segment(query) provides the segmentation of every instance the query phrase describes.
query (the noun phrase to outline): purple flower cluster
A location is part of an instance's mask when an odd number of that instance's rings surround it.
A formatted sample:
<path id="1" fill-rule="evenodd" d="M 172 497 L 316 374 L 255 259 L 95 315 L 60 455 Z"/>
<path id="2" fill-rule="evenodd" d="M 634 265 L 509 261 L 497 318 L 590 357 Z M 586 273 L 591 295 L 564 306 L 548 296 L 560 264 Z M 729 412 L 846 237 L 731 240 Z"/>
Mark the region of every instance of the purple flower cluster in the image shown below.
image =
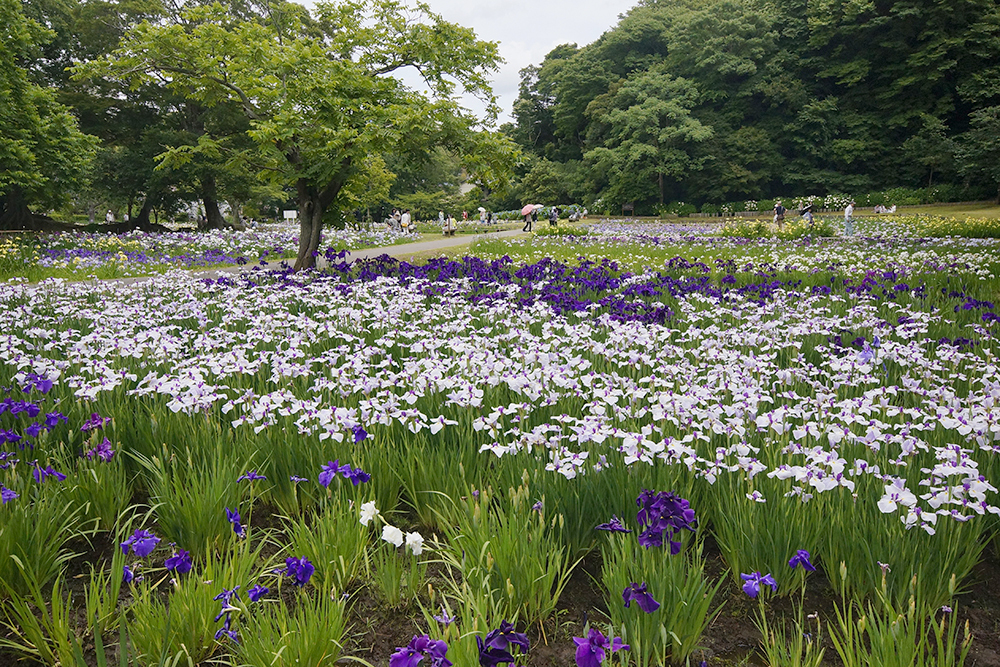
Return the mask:
<path id="1" fill-rule="evenodd" d="M 328 487 L 338 473 L 346 479 L 350 480 L 354 486 L 370 481 L 371 475 L 358 468 L 352 468 L 349 464 L 339 465 L 339 459 L 334 461 L 329 462 L 323 466 L 319 475 L 318 480 L 321 486 Z"/>
<path id="2" fill-rule="evenodd" d="M 116 452 L 111 447 L 111 443 L 108 438 L 105 437 L 102 442 L 97 445 L 93 448 L 85 452 L 85 456 L 89 460 L 97 458 L 105 462 L 110 462 Z"/>
<path id="3" fill-rule="evenodd" d="M 234 599 L 238 601 L 240 600 L 238 591 L 240 586 L 236 585 L 232 590 L 225 589 L 212 599 L 220 602 L 222 607 L 219 613 L 212 619 L 217 622 L 224 617 L 223 626 L 216 632 L 214 637 L 216 641 L 220 641 L 223 637 L 227 637 L 234 641 L 238 641 L 237 631 L 232 628 L 231 621 L 232 603 Z"/>
<path id="4" fill-rule="evenodd" d="M 673 539 L 683 530 L 694 531 L 697 525 L 697 519 L 687 500 L 671 492 L 655 492 L 643 489 L 636 501 L 639 508 L 637 520 L 642 530 L 638 538 L 640 544 L 646 548 L 663 546 L 665 539 L 669 541 L 671 555 L 680 553 L 681 543 Z"/>
<path id="5" fill-rule="evenodd" d="M 510 664 L 515 662 L 515 658 L 511 651 L 516 646 L 521 654 L 526 653 L 529 649 L 529 643 L 526 634 L 517 632 L 513 624 L 502 620 L 500 627 L 491 631 L 483 638 L 477 635 L 476 639 L 479 652 L 479 660 L 481 667 L 493 667 L 503 664 Z"/>
<path id="6" fill-rule="evenodd" d="M 131 536 L 121 543 L 122 552 L 127 554 L 130 548 L 136 556 L 143 558 L 150 555 L 160 541 L 161 540 L 149 531 L 142 529 L 137 529 Z"/>
<path id="7" fill-rule="evenodd" d="M 623 590 L 622 595 L 625 607 L 628 608 L 633 600 L 641 610 L 646 613 L 651 613 L 659 609 L 660 605 L 647 590 L 647 584 L 644 582 L 640 584 L 633 582 Z"/>
<path id="8" fill-rule="evenodd" d="M 225 510 L 227 520 L 231 523 L 233 531 L 237 537 L 242 539 L 246 537 L 246 529 L 242 524 L 240 515 L 237 511 L 231 510 L 227 507 Z"/>
<path id="9" fill-rule="evenodd" d="M 286 566 L 283 571 L 279 569 L 278 571 L 293 579 L 293 583 L 300 588 L 306 585 L 316 569 L 305 556 L 298 558 L 290 557 L 286 558 Z"/>
<path id="10" fill-rule="evenodd" d="M 92 413 L 89 419 L 80 426 L 80 431 L 85 432 L 93 430 L 100 430 L 111 421 L 111 417 L 102 417 L 97 413 Z"/>
<path id="11" fill-rule="evenodd" d="M 620 637 L 609 638 L 595 628 L 590 628 L 586 637 L 582 638 L 573 637 L 573 640 L 577 647 L 575 658 L 577 667 L 598 667 L 604 660 L 608 651 L 612 653 L 622 650 L 630 650 L 630 646 L 623 643 Z"/>
<path id="12" fill-rule="evenodd" d="M 176 572 L 182 574 L 189 572 L 192 568 L 192 562 L 189 551 L 178 549 L 173 555 L 166 559 L 165 563 L 165 568 Z"/>
<path id="13" fill-rule="evenodd" d="M 453 663 L 445 657 L 448 649 L 447 644 L 440 640 L 433 640 L 427 635 L 415 636 L 406 647 L 397 647 L 396 651 L 390 658 L 390 667 L 416 667 L 425 657 L 429 658 L 427 665 L 431 667 L 450 667 Z"/>

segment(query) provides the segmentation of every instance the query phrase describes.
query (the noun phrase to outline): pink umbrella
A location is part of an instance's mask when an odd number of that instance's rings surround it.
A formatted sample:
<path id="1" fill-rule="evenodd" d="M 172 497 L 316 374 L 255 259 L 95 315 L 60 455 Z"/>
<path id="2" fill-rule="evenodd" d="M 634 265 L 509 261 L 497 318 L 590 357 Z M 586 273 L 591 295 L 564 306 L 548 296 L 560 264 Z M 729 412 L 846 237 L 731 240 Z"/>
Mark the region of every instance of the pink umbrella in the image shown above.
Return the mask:
<path id="1" fill-rule="evenodd" d="M 524 206 L 521 210 L 521 216 L 530 215 L 535 209 L 535 205 L 529 204 Z"/>

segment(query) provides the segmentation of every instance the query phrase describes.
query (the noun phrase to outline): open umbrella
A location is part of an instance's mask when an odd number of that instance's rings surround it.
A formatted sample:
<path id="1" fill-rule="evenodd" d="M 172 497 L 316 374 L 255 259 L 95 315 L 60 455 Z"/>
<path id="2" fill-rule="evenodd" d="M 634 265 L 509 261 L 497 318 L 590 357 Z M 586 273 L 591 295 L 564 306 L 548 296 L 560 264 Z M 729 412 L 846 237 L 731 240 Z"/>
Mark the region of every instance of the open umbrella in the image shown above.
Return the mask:
<path id="1" fill-rule="evenodd" d="M 535 209 L 535 205 L 529 204 L 524 206 L 521 210 L 521 216 L 530 215 Z"/>
<path id="2" fill-rule="evenodd" d="M 536 209 L 544 208 L 544 205 L 540 204 L 535 204 L 534 203 L 533 208 Z"/>
<path id="3" fill-rule="evenodd" d="M 481 212 L 486 212 L 486 209 L 483 207 L 478 207 L 478 211 Z"/>

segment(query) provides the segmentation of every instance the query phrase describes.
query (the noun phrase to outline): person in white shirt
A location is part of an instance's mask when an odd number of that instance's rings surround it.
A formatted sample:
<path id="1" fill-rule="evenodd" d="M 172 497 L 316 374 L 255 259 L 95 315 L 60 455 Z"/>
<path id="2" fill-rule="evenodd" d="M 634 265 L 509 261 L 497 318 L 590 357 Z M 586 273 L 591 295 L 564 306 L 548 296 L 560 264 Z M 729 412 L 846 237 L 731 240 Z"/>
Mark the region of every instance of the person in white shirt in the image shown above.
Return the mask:
<path id="1" fill-rule="evenodd" d="M 850 200 L 845 209 L 845 218 L 844 227 L 846 236 L 849 236 L 853 234 L 853 222 L 854 202 Z"/>
<path id="2" fill-rule="evenodd" d="M 407 209 L 401 214 L 400 219 L 400 224 L 403 230 L 408 231 L 410 227 L 411 221 L 411 217 L 409 209 Z"/>

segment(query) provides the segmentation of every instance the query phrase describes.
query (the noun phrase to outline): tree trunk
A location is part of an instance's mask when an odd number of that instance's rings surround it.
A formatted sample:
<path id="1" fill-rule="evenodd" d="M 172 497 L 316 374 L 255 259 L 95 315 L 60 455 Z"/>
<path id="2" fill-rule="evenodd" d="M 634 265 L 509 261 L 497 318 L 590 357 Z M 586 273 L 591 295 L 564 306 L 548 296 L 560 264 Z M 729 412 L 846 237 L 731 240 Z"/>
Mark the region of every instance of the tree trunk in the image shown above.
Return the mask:
<path id="1" fill-rule="evenodd" d="M 304 269 L 315 268 L 321 235 L 323 211 L 319 196 L 313 188 L 300 181 L 298 189 L 298 215 L 300 226 L 299 247 L 296 261 L 293 268 L 296 272 Z"/>
<path id="2" fill-rule="evenodd" d="M 20 188 L 11 186 L 6 196 L 0 198 L 0 229 L 8 230 L 37 229 L 34 218 Z"/>
<path id="3" fill-rule="evenodd" d="M 659 202 L 661 206 L 664 204 L 664 178 L 662 173 L 658 173 L 659 198 Z"/>
<path id="4" fill-rule="evenodd" d="M 130 225 L 134 228 L 138 228 L 148 226 L 150 223 L 150 216 L 153 210 L 154 206 L 153 202 L 155 198 L 155 194 L 148 194 L 144 200 L 143 205 L 138 215 L 134 220 L 130 219 Z"/>
<path id="5" fill-rule="evenodd" d="M 199 226 L 201 230 L 210 229 L 220 229 L 225 226 L 225 222 L 218 205 L 216 180 L 213 174 L 201 178 L 202 198 L 206 214 L 204 224 Z"/>
<path id="6" fill-rule="evenodd" d="M 298 215 L 300 224 L 300 233 L 298 254 L 293 270 L 297 272 L 304 269 L 315 268 L 321 239 L 322 223 L 325 209 L 333 203 L 347 179 L 352 161 L 348 158 L 343 162 L 341 172 L 321 189 L 303 179 L 299 179 L 297 186 Z"/>

